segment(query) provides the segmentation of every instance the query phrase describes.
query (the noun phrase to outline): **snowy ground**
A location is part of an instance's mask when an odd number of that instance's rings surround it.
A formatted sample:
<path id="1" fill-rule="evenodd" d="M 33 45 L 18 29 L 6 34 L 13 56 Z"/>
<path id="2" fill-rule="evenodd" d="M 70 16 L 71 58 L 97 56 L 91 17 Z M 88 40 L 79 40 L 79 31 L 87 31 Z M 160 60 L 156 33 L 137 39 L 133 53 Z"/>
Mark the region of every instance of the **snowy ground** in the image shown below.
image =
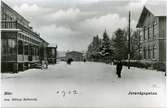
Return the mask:
<path id="1" fill-rule="evenodd" d="M 100 63 L 86 62 L 87 63 L 79 62 L 74 62 L 70 65 L 68 65 L 64 62 L 60 62 L 59 64 L 53 65 L 49 65 L 49 68 L 45 70 L 36 69 L 32 69 L 22 72 L 17 73 L 19 74 L 2 74 L 1 79 L 2 77 L 2 96 L 1 101 L 3 107 L 15 107 L 13 106 L 22 107 L 24 106 L 29 107 L 57 107 L 57 108 L 61 107 L 70 108 L 74 107 L 77 108 L 86 107 L 90 108 L 94 107 L 109 108 L 143 108 L 147 107 L 152 108 L 165 108 L 165 80 L 164 73 L 151 70 L 146 70 L 142 69 L 132 68 L 129 70 L 124 66 L 122 73 L 122 78 L 119 80 L 115 74 L 115 66 L 107 64 Z M 156 92 L 158 95 L 128 95 L 129 92 Z M 4 92 L 11 92 L 13 95 L 4 95 L 3 96 Z M 32 100 L 27 101 L 23 101 L 23 98 L 31 98 Z M 12 101 L 12 98 L 17 98 L 21 100 Z M 3 99 L 11 99 L 8 101 Z"/>

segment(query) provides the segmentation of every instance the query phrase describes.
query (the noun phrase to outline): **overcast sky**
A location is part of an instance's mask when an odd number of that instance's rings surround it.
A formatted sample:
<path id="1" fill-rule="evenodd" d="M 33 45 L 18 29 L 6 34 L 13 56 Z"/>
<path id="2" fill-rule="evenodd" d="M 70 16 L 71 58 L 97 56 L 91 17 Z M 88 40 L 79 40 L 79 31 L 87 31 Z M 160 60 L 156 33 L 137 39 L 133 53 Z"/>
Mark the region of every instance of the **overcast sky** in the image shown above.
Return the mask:
<path id="1" fill-rule="evenodd" d="M 108 35 L 112 37 L 113 32 L 119 28 L 126 28 L 128 24 L 128 11 L 131 10 L 132 20 L 131 24 L 133 29 L 135 29 L 138 20 L 142 10 L 143 5 L 147 4 L 158 5 L 160 9 L 162 4 L 163 5 L 165 0 L 161 2 L 158 0 L 151 0 L 151 2 L 147 0 L 2 0 L 5 2 L 15 10 L 31 22 L 30 25 L 33 26 L 34 30 L 41 34 L 41 37 L 47 41 L 53 46 L 58 44 L 58 50 L 64 51 L 71 50 L 81 51 L 87 49 L 88 44 L 92 41 L 92 37 L 98 34 L 101 38 L 106 27 Z"/>

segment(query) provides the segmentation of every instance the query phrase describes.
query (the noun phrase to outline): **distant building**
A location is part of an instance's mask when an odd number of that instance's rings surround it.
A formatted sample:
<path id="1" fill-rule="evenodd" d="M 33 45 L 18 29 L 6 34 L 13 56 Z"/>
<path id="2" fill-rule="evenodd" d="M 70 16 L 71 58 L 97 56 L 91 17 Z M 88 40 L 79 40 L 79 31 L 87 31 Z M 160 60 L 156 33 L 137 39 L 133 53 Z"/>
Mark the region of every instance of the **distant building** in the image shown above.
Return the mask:
<path id="1" fill-rule="evenodd" d="M 66 57 L 64 56 L 66 56 L 66 52 L 64 51 L 57 51 L 57 62 L 60 61 L 65 61 Z"/>
<path id="2" fill-rule="evenodd" d="M 52 64 L 56 64 L 57 62 L 57 46 L 55 47 L 47 47 L 47 57 L 48 63 Z"/>
<path id="3" fill-rule="evenodd" d="M 75 51 L 69 51 L 71 52 L 67 52 L 66 55 L 66 60 L 71 59 L 75 61 L 83 61 L 83 53 Z"/>
<path id="4" fill-rule="evenodd" d="M 2 1 L 1 2 L 1 71 L 4 72 L 15 72 L 22 71 L 29 68 L 34 64 L 36 63 L 40 63 L 41 60 L 45 60 L 47 59 L 46 52 L 46 47 L 47 47 L 49 43 L 42 39 L 39 34 L 33 31 L 32 29 L 33 28 L 29 26 L 29 21 L 15 11 Z"/>
<path id="5" fill-rule="evenodd" d="M 145 61 L 156 62 L 160 62 L 165 63 L 166 61 L 166 18 L 167 12 L 166 14 L 166 9 L 160 9 L 159 7 L 145 6 L 142 11 L 142 12 L 138 21 L 137 28 L 141 29 L 140 30 L 141 41 L 141 45 L 142 59 Z"/>

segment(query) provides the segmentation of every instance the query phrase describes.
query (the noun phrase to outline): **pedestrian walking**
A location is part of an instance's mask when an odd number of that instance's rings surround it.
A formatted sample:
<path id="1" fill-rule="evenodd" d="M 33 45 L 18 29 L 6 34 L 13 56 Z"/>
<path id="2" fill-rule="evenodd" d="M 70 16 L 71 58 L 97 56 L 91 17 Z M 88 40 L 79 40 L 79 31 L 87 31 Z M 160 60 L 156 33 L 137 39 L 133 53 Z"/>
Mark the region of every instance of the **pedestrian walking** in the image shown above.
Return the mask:
<path id="1" fill-rule="evenodd" d="M 67 60 L 67 64 L 69 64 L 70 65 L 73 60 L 74 59 L 70 58 Z"/>
<path id="2" fill-rule="evenodd" d="M 116 66 L 116 72 L 117 70 L 116 74 L 118 75 L 118 78 L 121 78 L 122 64 L 121 60 L 119 60 Z"/>
<path id="3" fill-rule="evenodd" d="M 86 60 L 85 57 L 83 61 L 84 61 L 85 64 Z"/>

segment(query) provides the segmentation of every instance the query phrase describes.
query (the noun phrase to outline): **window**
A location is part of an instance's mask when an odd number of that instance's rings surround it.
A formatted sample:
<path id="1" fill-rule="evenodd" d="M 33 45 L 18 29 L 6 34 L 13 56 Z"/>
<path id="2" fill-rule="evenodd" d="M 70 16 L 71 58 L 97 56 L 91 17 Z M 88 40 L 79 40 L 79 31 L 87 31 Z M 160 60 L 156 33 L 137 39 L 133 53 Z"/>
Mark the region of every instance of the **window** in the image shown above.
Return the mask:
<path id="1" fill-rule="evenodd" d="M 143 50 L 144 54 L 144 59 L 146 59 L 146 48 L 145 46 Z"/>
<path id="2" fill-rule="evenodd" d="M 36 56 L 36 46 L 34 46 L 34 56 Z"/>
<path id="3" fill-rule="evenodd" d="M 10 21 L 14 20 L 13 19 L 12 16 L 9 17 Z"/>
<path id="4" fill-rule="evenodd" d="M 34 57 L 35 53 L 35 49 L 33 45 L 32 50 L 32 54 Z"/>
<path id="5" fill-rule="evenodd" d="M 8 14 L 6 14 L 6 20 L 10 20 L 10 18 Z"/>
<path id="6" fill-rule="evenodd" d="M 6 20 L 6 17 L 5 12 L 2 16 L 2 20 Z"/>
<path id="7" fill-rule="evenodd" d="M 38 56 L 38 47 L 36 46 L 34 47 L 35 51 L 34 53 L 36 53 L 33 55 Z"/>
<path id="8" fill-rule="evenodd" d="M 24 54 L 27 55 L 28 55 L 28 44 L 26 43 L 24 47 Z"/>
<path id="9" fill-rule="evenodd" d="M 2 46 L 1 49 L 1 53 L 2 55 L 6 55 L 7 53 L 7 39 L 2 39 L 1 42 Z"/>
<path id="10" fill-rule="evenodd" d="M 144 25 L 143 32 L 143 40 L 147 39 L 145 37 L 145 27 Z"/>
<path id="11" fill-rule="evenodd" d="M 9 54 L 16 54 L 16 41 L 13 39 L 8 39 L 8 50 Z"/>
<path id="12" fill-rule="evenodd" d="M 153 50 L 151 46 L 150 47 L 150 58 L 154 57 L 153 56 L 152 51 Z"/>
<path id="13" fill-rule="evenodd" d="M 23 43 L 20 39 L 18 42 L 18 54 L 23 54 Z"/>
<path id="14" fill-rule="evenodd" d="M 143 32 L 139 31 L 139 42 L 143 41 L 142 40 L 142 34 L 141 33 Z"/>
<path id="15" fill-rule="evenodd" d="M 36 52 L 37 56 L 39 56 L 39 48 L 38 46 Z"/>
<path id="16" fill-rule="evenodd" d="M 148 30 L 147 32 L 148 28 L 146 26 L 145 29 L 145 35 L 144 33 L 145 36 L 144 37 L 146 41 L 148 38 L 147 34 L 148 36 Z"/>
<path id="17" fill-rule="evenodd" d="M 156 31 L 155 33 L 156 29 L 155 31 L 156 27 L 156 23 L 157 24 L 155 20 L 153 23 L 153 39 L 157 38 L 156 37 Z"/>
<path id="18" fill-rule="evenodd" d="M 150 38 L 150 29 L 148 25 L 148 41 Z"/>
<path id="19" fill-rule="evenodd" d="M 153 39 L 155 39 L 155 35 L 154 37 L 155 33 L 155 25 L 153 23 Z"/>
<path id="20" fill-rule="evenodd" d="M 56 55 L 55 54 L 55 49 L 52 49 L 52 56 Z"/>
<path id="21" fill-rule="evenodd" d="M 31 51 L 31 55 L 34 56 L 35 56 L 35 46 L 31 46 L 30 51 Z"/>
<path id="22" fill-rule="evenodd" d="M 150 54 L 151 50 L 149 45 L 148 47 L 148 59 L 152 58 L 151 57 L 151 52 Z"/>
<path id="23" fill-rule="evenodd" d="M 152 49 L 153 57 L 154 58 L 155 58 L 156 52 L 156 45 L 153 45 L 153 51 Z"/>
<path id="24" fill-rule="evenodd" d="M 29 49 L 29 54 L 27 55 L 31 56 L 32 52 L 31 51 L 32 49 L 30 44 L 28 45 Z"/>

